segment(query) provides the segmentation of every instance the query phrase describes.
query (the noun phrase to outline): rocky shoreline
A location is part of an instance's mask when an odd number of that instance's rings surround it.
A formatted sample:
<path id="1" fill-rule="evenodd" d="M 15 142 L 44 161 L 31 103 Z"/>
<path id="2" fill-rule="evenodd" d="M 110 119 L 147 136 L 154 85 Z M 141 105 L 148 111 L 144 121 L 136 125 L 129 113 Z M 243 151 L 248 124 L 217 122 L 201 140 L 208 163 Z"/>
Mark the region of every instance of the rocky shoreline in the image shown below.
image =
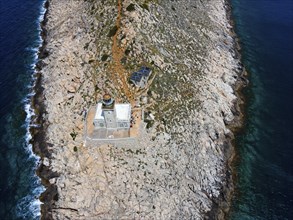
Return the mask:
<path id="1" fill-rule="evenodd" d="M 240 105 L 244 103 L 239 91 L 246 83 L 238 52 L 237 41 L 232 26 L 229 22 L 229 7 L 226 1 L 217 0 L 207 3 L 186 1 L 182 3 L 174 2 L 171 5 L 163 1 L 122 1 L 121 6 L 121 15 L 118 27 L 114 25 L 118 18 L 117 1 L 111 1 L 102 3 L 93 1 L 62 1 L 48 0 L 46 4 L 47 11 L 42 25 L 44 44 L 39 53 L 38 78 L 33 104 L 37 114 L 34 122 L 41 126 L 37 128 L 32 128 L 34 152 L 41 156 L 41 164 L 37 172 L 47 190 L 41 195 L 42 207 L 42 219 L 85 219 L 140 218 L 163 219 L 177 218 L 216 219 L 223 219 L 228 212 L 233 188 L 231 161 L 234 155 L 232 143 L 234 133 L 241 125 L 242 117 Z M 122 101 L 127 101 L 127 93 L 135 94 L 131 88 L 124 89 L 123 81 L 116 80 L 114 74 L 133 71 L 142 64 L 152 66 L 155 77 L 147 93 L 146 111 L 155 116 L 140 146 L 127 147 L 106 145 L 94 147 L 85 147 L 83 143 L 83 109 L 90 107 L 106 90 Z M 117 62 L 122 63 L 123 72 L 117 71 Z M 115 37 L 118 42 L 118 48 L 113 47 Z M 72 138 L 72 133 L 76 134 L 76 138 Z"/>

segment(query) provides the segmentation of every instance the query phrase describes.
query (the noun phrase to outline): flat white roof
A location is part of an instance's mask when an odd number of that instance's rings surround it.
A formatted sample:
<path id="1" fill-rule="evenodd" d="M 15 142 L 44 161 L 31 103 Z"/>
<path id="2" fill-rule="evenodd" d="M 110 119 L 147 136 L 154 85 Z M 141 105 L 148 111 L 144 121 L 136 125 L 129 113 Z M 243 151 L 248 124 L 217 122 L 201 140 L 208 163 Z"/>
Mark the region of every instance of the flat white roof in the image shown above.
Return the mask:
<path id="1" fill-rule="evenodd" d="M 131 105 L 129 104 L 115 104 L 114 109 L 115 107 L 116 117 L 119 120 L 130 120 L 131 114 Z M 95 115 L 94 120 L 104 120 L 103 112 L 102 107 L 102 103 L 98 103 Z"/>
<path id="2" fill-rule="evenodd" d="M 94 119 L 103 119 L 104 121 L 104 116 L 102 114 L 102 103 L 98 103 L 97 106 L 97 107 Z"/>
<path id="3" fill-rule="evenodd" d="M 131 114 L 131 105 L 129 104 L 115 104 L 115 108 L 116 116 L 118 120 L 130 120 Z"/>

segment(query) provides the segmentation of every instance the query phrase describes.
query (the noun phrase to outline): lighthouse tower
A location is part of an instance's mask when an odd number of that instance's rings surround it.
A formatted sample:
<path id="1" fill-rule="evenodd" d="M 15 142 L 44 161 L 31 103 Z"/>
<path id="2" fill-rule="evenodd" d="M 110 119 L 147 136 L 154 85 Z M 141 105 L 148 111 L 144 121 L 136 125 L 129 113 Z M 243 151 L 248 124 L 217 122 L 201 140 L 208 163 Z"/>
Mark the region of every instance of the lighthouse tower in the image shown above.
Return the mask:
<path id="1" fill-rule="evenodd" d="M 105 122 L 107 128 L 110 129 L 112 128 L 113 129 L 117 128 L 116 113 L 114 106 L 115 108 L 115 100 L 111 98 L 112 97 L 108 94 L 106 94 L 103 96 L 102 105 L 102 109 Z"/>

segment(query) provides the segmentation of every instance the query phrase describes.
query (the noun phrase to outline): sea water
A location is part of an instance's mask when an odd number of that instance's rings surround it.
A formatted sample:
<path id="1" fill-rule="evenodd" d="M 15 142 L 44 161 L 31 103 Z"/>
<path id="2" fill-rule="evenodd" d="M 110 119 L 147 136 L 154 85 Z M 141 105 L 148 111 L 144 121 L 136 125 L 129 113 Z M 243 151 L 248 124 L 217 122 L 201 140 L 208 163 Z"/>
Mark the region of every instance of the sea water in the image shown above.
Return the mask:
<path id="1" fill-rule="evenodd" d="M 44 5 L 44 0 L 10 0 L 0 2 L 0 125 L 0 198 L 0 220 L 23 219 L 39 219 L 40 213 L 40 202 L 38 198 L 41 192 L 44 190 L 35 172 L 39 159 L 32 151 L 32 147 L 30 143 L 31 137 L 29 130 L 31 123 L 31 116 L 35 113 L 31 108 L 30 99 L 34 94 L 33 88 L 34 84 L 34 71 L 37 58 L 38 47 L 42 44 L 40 23 L 43 18 L 45 12 Z"/>
<path id="2" fill-rule="evenodd" d="M 237 192 L 234 199 L 230 219 L 236 220 L 249 219 L 293 219 L 293 184 L 293 141 L 292 136 L 293 126 L 293 65 L 293 0 L 232 0 L 233 10 L 233 17 L 236 23 L 236 31 L 241 40 L 243 62 L 249 72 L 250 86 L 244 91 L 247 98 L 246 121 L 244 130 L 237 138 L 237 151 L 240 156 L 236 167 L 238 172 L 237 185 Z M 29 142 L 31 137 L 28 131 L 31 115 L 35 114 L 30 107 L 30 98 L 33 94 L 34 68 L 38 48 L 41 43 L 39 23 L 44 12 L 43 5 L 43 0 L 11 0 L 0 2 L 0 138 L 0 219 L 38 219 L 40 214 L 40 203 L 37 196 L 44 190 L 35 174 L 38 159 L 32 152 Z"/>
<path id="3" fill-rule="evenodd" d="M 242 60 L 249 73 L 250 86 L 244 91 L 246 98 L 246 118 L 244 130 L 237 136 L 237 151 L 239 158 L 236 164 L 237 174 L 237 186 L 230 219 L 236 220 L 257 219 L 267 220 L 272 219 L 288 220 L 293 219 L 293 0 L 232 0 L 233 16 L 236 26 L 236 31 L 240 39 L 241 46 Z"/>

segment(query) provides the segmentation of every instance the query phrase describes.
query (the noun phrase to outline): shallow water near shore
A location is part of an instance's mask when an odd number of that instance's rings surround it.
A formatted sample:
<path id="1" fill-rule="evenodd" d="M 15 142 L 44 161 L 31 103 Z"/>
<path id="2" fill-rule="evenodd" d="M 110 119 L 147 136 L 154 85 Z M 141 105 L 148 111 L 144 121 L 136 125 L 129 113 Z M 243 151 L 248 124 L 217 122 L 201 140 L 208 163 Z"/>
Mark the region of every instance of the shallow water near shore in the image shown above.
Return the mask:
<path id="1" fill-rule="evenodd" d="M 37 56 L 38 48 L 42 42 L 40 36 L 40 23 L 44 13 L 43 4 L 43 0 L 34 1 L 30 0 L 26 1 L 15 0 L 0 2 L 0 39 L 0 89 L 1 93 L 0 102 L 0 141 L 1 145 L 0 168 L 1 177 L 0 184 L 0 219 L 38 219 L 40 214 L 40 203 L 38 199 L 39 194 L 43 191 L 39 178 L 35 174 L 35 169 L 39 160 L 33 153 L 29 141 L 32 139 L 28 130 L 33 111 L 30 107 L 30 98 L 33 94 L 33 78 L 35 64 L 37 60 Z"/>
<path id="2" fill-rule="evenodd" d="M 278 1 L 274 0 L 248 0 L 244 1 L 232 0 L 233 10 L 233 15 L 236 25 L 236 31 L 241 41 L 243 63 L 250 74 L 250 86 L 244 91 L 247 98 L 247 118 L 243 132 L 237 138 L 237 150 L 240 158 L 236 165 L 238 175 L 236 193 L 230 218 L 234 220 L 251 219 L 293 219 L 293 162 L 292 158 L 293 152 L 293 106 L 292 102 L 293 88 L 293 2 L 289 0 Z"/>

